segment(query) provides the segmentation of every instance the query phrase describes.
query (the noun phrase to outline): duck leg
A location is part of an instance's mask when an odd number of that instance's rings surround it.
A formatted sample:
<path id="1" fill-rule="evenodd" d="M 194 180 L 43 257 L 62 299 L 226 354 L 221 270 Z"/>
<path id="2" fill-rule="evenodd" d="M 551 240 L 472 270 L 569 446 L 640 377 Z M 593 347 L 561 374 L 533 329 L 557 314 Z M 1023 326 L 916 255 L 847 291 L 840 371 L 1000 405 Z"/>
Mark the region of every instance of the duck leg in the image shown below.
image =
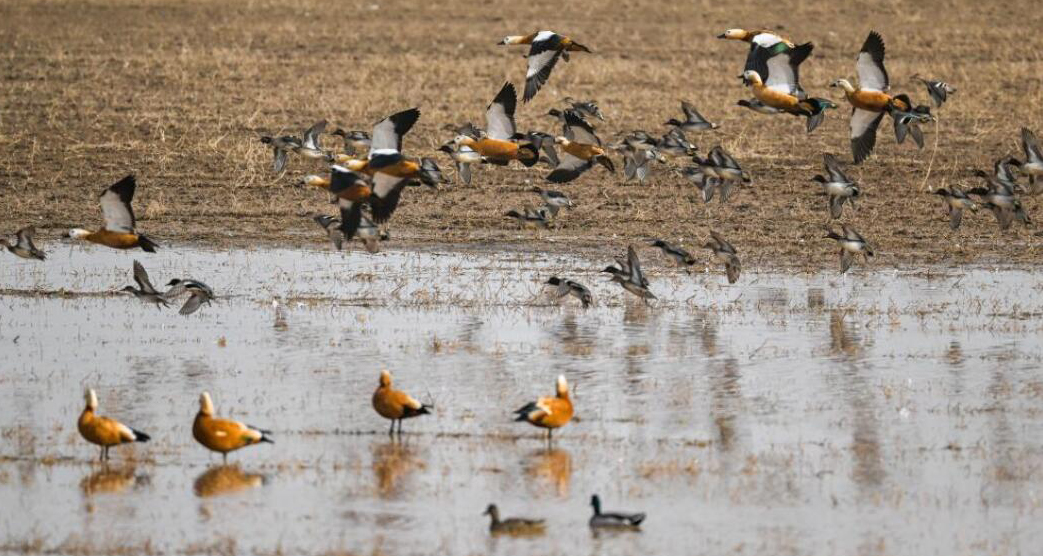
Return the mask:
<path id="1" fill-rule="evenodd" d="M 395 425 L 395 421 L 393 418 L 391 421 L 391 426 L 388 433 L 390 437 L 394 435 Z"/>

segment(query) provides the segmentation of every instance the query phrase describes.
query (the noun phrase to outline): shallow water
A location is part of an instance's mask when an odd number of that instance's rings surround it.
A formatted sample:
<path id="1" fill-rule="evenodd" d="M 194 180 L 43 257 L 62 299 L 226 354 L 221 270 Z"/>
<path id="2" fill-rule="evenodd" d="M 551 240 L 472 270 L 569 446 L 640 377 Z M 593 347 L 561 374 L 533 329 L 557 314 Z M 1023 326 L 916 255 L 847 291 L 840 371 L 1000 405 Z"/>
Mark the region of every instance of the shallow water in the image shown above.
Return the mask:
<path id="1" fill-rule="evenodd" d="M 1043 540 L 1039 519 L 1043 502 L 1043 379 L 1040 375 L 1043 282 L 1026 270 L 967 269 L 906 273 L 870 268 L 845 277 L 748 272 L 730 287 L 718 269 L 689 276 L 669 268 L 650 250 L 641 254 L 660 302 L 646 308 L 596 272 L 608 262 L 532 253 L 387 252 L 376 255 L 294 250 L 213 251 L 176 246 L 152 255 L 51 243 L 46 264 L 0 257 L 0 549 L 22 553 L 493 554 L 893 554 L 1032 553 Z M 276 442 L 233 453 L 228 468 L 192 440 L 190 428 L 200 391 L 211 391 L 219 413 L 273 429 Z M 131 283 L 131 260 L 141 259 L 157 284 L 185 275 L 210 283 L 222 298 L 189 318 L 111 292 Z M 103 413 L 151 433 L 154 441 L 113 450 L 113 463 L 103 466 L 75 428 L 85 386 L 97 388 Z M 399 387 L 436 406 L 435 415 L 406 422 L 402 442 L 391 441 L 369 401 L 380 369 L 390 368 Z M 539 395 L 549 395 L 560 372 L 573 386 L 578 418 L 557 433 L 550 449 L 538 430 L 511 420 L 511 411 Z M 593 536 L 586 526 L 589 496 L 597 492 L 608 510 L 645 511 L 649 517 L 640 532 Z M 504 515 L 547 518 L 545 536 L 490 539 L 482 510 L 495 501 Z M 591 286 L 598 304 L 589 310 L 551 300 L 540 283 L 554 273 Z"/>

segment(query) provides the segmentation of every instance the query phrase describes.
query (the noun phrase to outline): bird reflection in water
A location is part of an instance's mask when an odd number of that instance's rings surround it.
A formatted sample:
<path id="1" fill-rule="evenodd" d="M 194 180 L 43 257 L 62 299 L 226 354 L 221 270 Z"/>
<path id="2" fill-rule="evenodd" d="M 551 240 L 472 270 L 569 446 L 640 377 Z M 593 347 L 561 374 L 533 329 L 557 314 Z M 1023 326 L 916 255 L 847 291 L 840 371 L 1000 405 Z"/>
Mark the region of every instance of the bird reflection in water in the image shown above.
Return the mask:
<path id="1" fill-rule="evenodd" d="M 85 496 L 90 496 L 98 494 L 119 494 L 131 487 L 135 487 L 147 484 L 149 480 L 147 475 L 138 476 L 135 472 L 135 465 L 112 467 L 105 465 L 100 469 L 84 476 L 80 483 L 80 488 Z"/>
<path id="2" fill-rule="evenodd" d="M 219 465 L 211 467 L 197 477 L 194 483 L 194 491 L 196 495 L 202 498 L 236 493 L 262 486 L 266 480 L 265 476 L 260 474 L 244 472 L 237 463 L 229 465 Z"/>
<path id="3" fill-rule="evenodd" d="M 555 496 L 563 498 L 568 496 L 572 465 L 570 453 L 565 450 L 558 448 L 547 448 L 534 451 L 525 460 L 527 473 L 534 478 L 539 485 Z"/>
<path id="4" fill-rule="evenodd" d="M 414 469 L 423 467 L 422 461 L 417 458 L 414 450 L 399 440 L 393 440 L 385 442 L 375 443 L 373 447 L 373 461 L 372 465 L 378 497 L 385 499 L 399 498 L 404 489 L 404 480 Z"/>

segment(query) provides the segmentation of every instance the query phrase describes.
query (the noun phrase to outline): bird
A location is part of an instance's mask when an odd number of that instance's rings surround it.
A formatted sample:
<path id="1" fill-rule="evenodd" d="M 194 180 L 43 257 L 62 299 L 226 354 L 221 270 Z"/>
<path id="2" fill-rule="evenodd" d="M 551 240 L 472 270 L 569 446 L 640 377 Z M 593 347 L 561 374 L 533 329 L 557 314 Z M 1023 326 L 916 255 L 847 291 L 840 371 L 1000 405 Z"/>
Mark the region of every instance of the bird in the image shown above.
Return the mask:
<path id="1" fill-rule="evenodd" d="M 710 122 L 703 117 L 691 103 L 681 100 L 681 107 L 685 117 L 684 121 L 673 118 L 669 119 L 664 125 L 668 125 L 687 133 L 716 129 L 718 128 L 718 124 Z"/>
<path id="2" fill-rule="evenodd" d="M 379 415 L 391 421 L 391 427 L 388 434 L 393 434 L 395 430 L 395 423 L 398 422 L 398 434 L 402 434 L 402 420 L 422 415 L 429 414 L 433 406 L 421 403 L 404 392 L 393 389 L 391 373 L 387 370 L 381 370 L 379 384 L 371 399 L 373 407 Z"/>
<path id="3" fill-rule="evenodd" d="M 824 119 L 826 109 L 836 105 L 826 99 L 808 98 L 799 84 L 799 65 L 809 56 L 813 49 L 812 43 L 807 43 L 782 53 L 769 57 L 768 50 L 759 50 L 752 54 L 757 58 L 754 65 L 767 67 L 768 77 L 754 69 L 746 69 L 741 76 L 744 81 L 751 89 L 756 100 L 763 105 L 791 115 L 807 117 L 806 128 L 809 134 L 819 126 Z"/>
<path id="4" fill-rule="evenodd" d="M 468 145 L 457 145 L 454 141 L 440 146 L 439 151 L 444 152 L 449 155 L 454 162 L 456 168 L 459 181 L 465 185 L 470 185 L 472 175 L 471 168 L 471 164 L 479 163 L 483 162 L 483 156 Z"/>
<path id="5" fill-rule="evenodd" d="M 598 120 L 605 121 L 604 116 L 599 107 L 596 101 L 592 100 L 588 101 L 577 101 L 569 97 L 565 97 L 561 100 L 581 115 L 597 118 Z"/>
<path id="6" fill-rule="evenodd" d="M 206 284 L 193 279 L 186 279 L 177 278 L 170 280 L 167 284 L 168 290 L 163 293 L 163 297 L 168 299 L 180 297 L 186 293 L 190 294 L 188 298 L 179 310 L 179 314 L 183 316 L 189 315 L 197 311 L 203 303 L 210 305 L 215 296 L 213 290 Z"/>
<path id="7" fill-rule="evenodd" d="M 696 263 L 696 259 L 687 251 L 680 247 L 662 240 L 657 239 L 651 242 L 651 245 L 658 248 L 678 266 L 684 269 L 687 273 L 691 273 L 691 267 Z"/>
<path id="8" fill-rule="evenodd" d="M 676 127 L 671 129 L 668 133 L 664 134 L 661 139 L 657 141 L 655 151 L 667 155 L 678 157 L 685 157 L 695 154 L 695 146 L 689 142 L 681 129 Z"/>
<path id="9" fill-rule="evenodd" d="M 865 238 L 853 228 L 845 224 L 841 224 L 841 234 L 837 233 L 830 228 L 827 228 L 827 234 L 825 237 L 837 241 L 840 247 L 840 254 L 841 274 L 846 273 L 854 262 L 855 256 L 861 254 L 867 263 L 869 258 L 874 256 L 874 251 Z"/>
<path id="10" fill-rule="evenodd" d="M 858 55 L 856 65 L 859 87 L 855 87 L 846 79 L 836 79 L 830 86 L 843 88 L 846 99 L 852 106 L 852 113 L 850 125 L 851 148 L 855 164 L 861 164 L 872 152 L 875 145 L 877 129 L 885 113 L 889 113 L 894 110 L 925 115 L 929 115 L 929 107 L 913 107 L 907 96 L 903 95 L 892 96 L 889 92 L 890 88 L 889 76 L 884 65 L 885 45 L 881 35 L 874 31 L 870 31 Z M 900 127 L 907 124 L 900 119 L 894 119 L 896 126 Z M 896 129 L 896 137 L 902 132 Z"/>
<path id="11" fill-rule="evenodd" d="M 729 284 L 733 284 L 738 280 L 741 270 L 741 263 L 738 257 L 736 249 L 716 231 L 710 230 L 711 239 L 706 242 L 703 246 L 705 249 L 709 249 L 717 260 L 725 265 L 726 274 Z"/>
<path id="12" fill-rule="evenodd" d="M 610 173 L 615 171 L 614 165 L 602 147 L 600 139 L 594 134 L 594 130 L 587 123 L 567 112 L 564 136 L 555 137 L 555 143 L 561 146 L 563 152 L 560 156 L 560 162 L 550 174 L 545 178 L 552 183 L 564 183 L 574 180 L 595 164 L 603 165 Z"/>
<path id="13" fill-rule="evenodd" d="M 720 192 L 720 202 L 725 203 L 730 198 L 732 186 L 737 183 L 749 183 L 753 180 L 741 167 L 736 159 L 718 145 L 712 148 L 705 159 L 693 155 L 692 159 L 699 167 L 702 172 L 709 177 L 716 179 L 716 185 Z"/>
<path id="14" fill-rule="evenodd" d="M 347 155 L 367 155 L 371 144 L 371 139 L 369 133 L 359 130 L 348 131 L 338 128 L 330 134 L 340 136 L 344 143 L 344 150 Z"/>
<path id="15" fill-rule="evenodd" d="M 546 82 L 559 58 L 569 61 L 569 52 L 580 52 L 591 53 L 590 49 L 566 36 L 560 35 L 552 31 L 543 30 L 527 35 L 515 35 L 507 36 L 497 44 L 502 45 L 531 45 L 527 57 L 527 65 L 526 82 L 523 101 L 528 103 Z"/>
<path id="16" fill-rule="evenodd" d="M 757 98 L 750 99 L 740 99 L 736 105 L 747 108 L 755 112 L 767 115 L 773 115 L 783 113 L 782 110 L 765 104 Z"/>
<path id="17" fill-rule="evenodd" d="M 288 152 L 297 152 L 302 146 L 301 140 L 294 136 L 286 135 L 284 136 L 261 136 L 260 141 L 271 146 L 273 150 L 273 168 L 276 173 L 280 173 L 285 167 L 288 160 Z"/>
<path id="18" fill-rule="evenodd" d="M 333 162 L 332 155 L 326 151 L 322 149 L 319 139 L 320 135 L 324 133 L 327 124 L 327 120 L 321 120 L 309 128 L 304 132 L 302 144 L 296 151 L 299 155 L 312 159 L 320 159 L 329 162 Z"/>
<path id="19" fill-rule="evenodd" d="M 227 453 L 252 445 L 260 443 L 275 443 L 271 437 L 272 432 L 247 425 L 241 422 L 214 417 L 214 408 L 209 392 L 203 392 L 199 397 L 200 408 L 194 420 L 192 430 L 194 439 L 206 448 L 212 451 L 222 453 L 223 462 L 227 463 Z"/>
<path id="20" fill-rule="evenodd" d="M 1027 175 L 1029 179 L 1029 186 L 1026 192 L 1031 195 L 1036 195 L 1043 191 L 1043 187 L 1037 187 L 1037 181 L 1043 184 L 1043 151 L 1041 151 L 1038 141 L 1034 133 L 1027 128 L 1021 128 L 1021 142 L 1025 160 L 1023 161 L 1012 158 L 1009 162 L 1020 170 L 1020 172 Z"/>
<path id="21" fill-rule="evenodd" d="M 643 300 L 647 303 L 649 299 L 656 299 L 656 296 L 648 289 L 648 282 L 640 268 L 640 263 L 637 254 L 632 245 L 628 247 L 626 264 L 621 264 L 620 269 L 613 266 L 606 267 L 602 272 L 612 274 L 611 281 L 616 282 L 627 291 L 635 295 Z"/>
<path id="22" fill-rule="evenodd" d="M 622 153 L 624 165 L 623 166 L 624 182 L 630 181 L 636 178 L 639 183 L 643 183 L 647 179 L 651 172 L 652 168 L 651 161 L 657 161 L 664 164 L 667 160 L 655 149 L 640 149 L 632 147 L 629 143 L 624 142 L 615 149 Z"/>
<path id="23" fill-rule="evenodd" d="M 139 287 L 127 286 L 120 290 L 132 294 L 137 298 L 147 303 L 155 304 L 157 308 L 168 306 L 165 296 L 153 286 L 146 271 L 143 266 L 139 261 L 135 260 L 133 263 L 133 277 Z"/>
<path id="24" fill-rule="evenodd" d="M 357 229 L 357 235 L 362 243 L 367 252 L 372 254 L 379 252 L 379 244 L 381 240 L 385 240 L 390 237 L 386 232 L 382 232 L 379 228 L 367 214 L 362 214 Z"/>
<path id="25" fill-rule="evenodd" d="M 342 223 L 338 218 L 327 215 L 315 215 L 311 217 L 326 233 L 331 243 L 336 250 L 341 250 L 345 238 L 343 233 L 340 228 Z"/>
<path id="26" fill-rule="evenodd" d="M 573 413 L 573 404 L 570 398 L 567 383 L 564 375 L 559 375 L 556 384 L 556 395 L 552 397 L 540 397 L 536 401 L 530 402 L 514 411 L 516 417 L 514 421 L 523 421 L 547 430 L 547 441 L 551 441 L 553 429 L 562 427 L 572 419 Z"/>
<path id="27" fill-rule="evenodd" d="M 936 107 L 941 107 L 944 102 L 948 99 L 948 96 L 957 92 L 956 88 L 943 81 L 939 81 L 922 78 L 917 74 L 911 76 L 923 83 L 926 87 L 929 95 L 932 99 Z"/>
<path id="28" fill-rule="evenodd" d="M 98 400 L 95 391 L 88 387 L 85 391 L 85 400 L 86 404 L 77 422 L 77 428 L 82 437 L 88 441 L 101 447 L 99 461 L 109 460 L 109 449 L 113 446 L 131 442 L 147 442 L 152 438 L 145 433 L 127 426 L 111 418 L 97 415 Z"/>
<path id="29" fill-rule="evenodd" d="M 544 520 L 540 519 L 518 518 L 511 518 L 501 519 L 499 515 L 498 509 L 495 504 L 489 504 L 483 514 L 490 516 L 490 532 L 494 534 L 521 535 L 542 534 L 545 525 Z"/>
<path id="30" fill-rule="evenodd" d="M 693 183 L 699 192 L 700 196 L 704 203 L 709 203 L 713 198 L 720 181 L 715 177 L 709 176 L 697 165 L 693 166 L 688 166 L 674 170 L 689 181 Z"/>
<path id="31" fill-rule="evenodd" d="M 828 208 L 831 219 L 836 219 L 841 217 L 844 202 L 850 202 L 854 208 L 854 200 L 859 197 L 861 193 L 858 184 L 849 178 L 843 171 L 837 158 L 833 154 L 825 153 L 823 156 L 824 164 L 828 178 L 817 173 L 812 179 L 820 184 L 828 198 Z"/>
<path id="32" fill-rule="evenodd" d="M 1008 230 L 1016 218 L 1026 226 L 1031 223 L 1017 194 L 1017 186 L 1009 172 L 1009 163 L 1002 159 L 995 163 L 993 175 L 977 169 L 974 174 L 986 181 L 988 187 L 978 187 L 971 189 L 966 193 L 979 197 L 983 206 L 991 210 L 995 217 L 1001 230 Z"/>
<path id="33" fill-rule="evenodd" d="M 551 217 L 556 217 L 558 212 L 564 208 L 571 209 L 574 205 L 571 199 L 564 192 L 553 190 L 546 190 L 537 186 L 532 188 L 532 191 L 539 194 L 549 212 Z"/>
<path id="34" fill-rule="evenodd" d="M 13 245 L 4 238 L 0 238 L 0 246 L 4 247 L 10 252 L 18 257 L 26 259 L 45 260 L 47 255 L 33 244 L 33 237 L 35 233 L 35 228 L 31 226 L 20 228 L 16 233 L 16 241 Z"/>
<path id="35" fill-rule="evenodd" d="M 748 30 L 739 28 L 729 29 L 716 37 L 720 39 L 737 40 L 749 43 L 750 47 L 744 67 L 744 71 L 756 71 L 769 86 L 773 84 L 775 76 L 770 75 L 773 68 L 768 66 L 767 61 L 775 56 L 788 53 L 797 48 L 811 46 L 811 42 L 798 46 L 791 40 L 770 30 L 762 29 Z M 799 86 L 799 79 L 794 78 L 798 85 L 791 93 L 799 98 L 803 98 L 807 95 Z"/>
<path id="36" fill-rule="evenodd" d="M 551 217 L 546 209 L 533 209 L 527 208 L 522 211 L 512 210 L 506 212 L 504 216 L 514 219 L 525 228 L 548 228 Z"/>
<path id="37" fill-rule="evenodd" d="M 500 165 L 507 165 L 511 160 L 516 160 L 529 167 L 538 163 L 539 155 L 537 148 L 529 142 L 519 143 L 515 122 L 515 115 L 517 96 L 513 83 L 506 82 L 488 106 L 486 112 L 486 128 L 484 136 L 478 138 L 465 134 L 458 134 L 453 141 L 459 148 L 465 146 L 477 151 L 485 162 Z"/>
<path id="38" fill-rule="evenodd" d="M 637 529 L 646 517 L 646 513 L 638 513 L 630 514 L 611 512 L 603 512 L 601 508 L 601 502 L 598 495 L 594 494 L 591 498 L 591 505 L 593 510 L 593 514 L 589 521 L 589 527 L 596 529 L 600 528 L 613 529 Z"/>
<path id="39" fill-rule="evenodd" d="M 949 224 L 951 229 L 955 230 L 959 228 L 962 221 L 963 211 L 966 210 L 977 211 L 978 206 L 958 185 L 953 185 L 949 187 L 937 189 L 934 193 L 940 196 L 944 199 L 949 217 Z"/>
<path id="40" fill-rule="evenodd" d="M 547 285 L 555 286 L 554 292 L 558 299 L 570 295 L 579 300 L 584 308 L 588 308 L 593 303 L 593 298 L 591 293 L 588 288 L 574 281 L 553 276 L 546 281 Z"/>
<path id="41" fill-rule="evenodd" d="M 94 232 L 76 227 L 68 232 L 67 237 L 79 239 L 117 249 L 130 249 L 139 247 L 146 252 L 154 252 L 159 246 L 148 237 L 135 231 L 136 222 L 131 204 L 136 187 L 136 178 L 132 175 L 128 175 L 99 194 L 105 227 Z"/>

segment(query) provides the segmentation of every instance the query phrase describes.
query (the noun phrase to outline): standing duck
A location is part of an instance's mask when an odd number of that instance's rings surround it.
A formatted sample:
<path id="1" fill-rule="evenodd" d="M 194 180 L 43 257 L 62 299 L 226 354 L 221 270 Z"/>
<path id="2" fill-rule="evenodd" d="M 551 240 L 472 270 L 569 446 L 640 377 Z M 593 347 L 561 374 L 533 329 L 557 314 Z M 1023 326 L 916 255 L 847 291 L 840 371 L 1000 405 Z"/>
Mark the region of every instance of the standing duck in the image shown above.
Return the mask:
<path id="1" fill-rule="evenodd" d="M 372 398 L 372 405 L 378 414 L 391 421 L 391 427 L 388 434 L 393 434 L 395 430 L 395 423 L 398 422 L 398 434 L 402 433 L 402 420 L 430 413 L 432 406 L 421 403 L 404 392 L 392 388 L 392 380 L 390 372 L 383 369 L 380 374 L 379 385 Z"/>
<path id="2" fill-rule="evenodd" d="M 135 260 L 133 263 L 133 277 L 139 288 L 131 286 L 124 287 L 121 291 L 127 292 L 132 294 L 137 298 L 147 303 L 151 303 L 156 305 L 157 309 L 168 306 L 165 296 L 153 286 L 144 267 L 139 261 Z"/>
<path id="3" fill-rule="evenodd" d="M 725 265 L 726 273 L 729 284 L 733 284 L 738 280 L 741 270 L 741 264 L 737 254 L 737 250 L 717 232 L 710 230 L 711 239 L 703 247 L 711 251 L 713 255 L 717 260 Z"/>
<path id="4" fill-rule="evenodd" d="M 825 237 L 837 241 L 840 247 L 840 252 L 841 274 L 846 273 L 853 264 L 855 256 L 861 254 L 867 263 L 869 258 L 874 256 L 874 251 L 865 238 L 853 228 L 845 224 L 841 224 L 842 234 L 838 234 L 831 229 L 827 229 L 827 234 Z"/>
<path id="5" fill-rule="evenodd" d="M 104 228 L 93 232 L 75 227 L 67 233 L 69 238 L 80 239 L 117 249 L 130 249 L 139 247 L 146 252 L 154 252 L 159 246 L 146 236 L 135 231 L 136 222 L 131 204 L 134 196 L 136 181 L 134 175 L 130 175 L 104 190 L 99 196 L 105 224 Z"/>
<path id="6" fill-rule="evenodd" d="M 109 458 L 109 448 L 116 445 L 132 442 L 146 442 L 150 440 L 150 436 L 110 418 L 96 415 L 98 403 L 96 394 L 93 389 L 88 388 L 85 392 L 86 405 L 77 422 L 77 427 L 82 437 L 88 441 L 101 447 L 100 460 L 104 461 Z"/>
<path id="7" fill-rule="evenodd" d="M 811 179 L 822 185 L 824 191 L 828 198 L 828 208 L 831 219 L 840 218 L 844 202 L 849 202 L 854 208 L 854 199 L 860 197 L 860 189 L 857 183 L 850 179 L 843 171 L 838 160 L 832 154 L 826 153 L 823 156 L 827 177 L 817 174 Z"/>
<path id="8" fill-rule="evenodd" d="M 8 251 L 17 256 L 26 259 L 45 260 L 46 256 L 44 252 L 36 247 L 33 242 L 33 238 L 35 231 L 34 227 L 30 226 L 19 229 L 16 233 L 16 241 L 13 245 L 5 239 L 0 237 L 0 246 L 5 247 Z"/>
<path id="9" fill-rule="evenodd" d="M 646 513 L 637 513 L 631 514 L 611 512 L 603 512 L 601 508 L 601 502 L 598 495 L 594 494 L 591 498 L 591 505 L 593 510 L 593 514 L 589 521 L 589 526 L 594 529 L 602 528 L 609 529 L 637 529 L 646 517 Z"/>
<path id="10" fill-rule="evenodd" d="M 272 432 L 256 428 L 237 421 L 221 419 L 214 417 L 214 408 L 209 392 L 203 392 L 200 397 L 200 408 L 194 420 L 192 430 L 194 439 L 208 449 L 222 454 L 223 461 L 227 464 L 227 453 L 244 447 L 263 442 L 274 443 L 270 436 Z"/>
<path id="11" fill-rule="evenodd" d="M 499 45 L 531 45 L 527 58 L 526 86 L 523 98 L 524 102 L 529 102 L 546 82 L 559 58 L 569 59 L 568 52 L 582 52 L 591 53 L 590 49 L 566 36 L 560 35 L 552 31 L 543 30 L 527 35 L 516 35 L 508 36 L 500 41 Z"/>
<path id="12" fill-rule="evenodd" d="M 563 426 L 569 422 L 573 415 L 573 405 L 569 395 L 568 386 L 564 375 L 559 375 L 556 384 L 556 395 L 552 397 L 540 397 L 536 401 L 528 403 L 515 411 L 515 421 L 525 421 L 537 427 L 546 428 L 548 443 L 551 439 L 553 430 Z"/>

